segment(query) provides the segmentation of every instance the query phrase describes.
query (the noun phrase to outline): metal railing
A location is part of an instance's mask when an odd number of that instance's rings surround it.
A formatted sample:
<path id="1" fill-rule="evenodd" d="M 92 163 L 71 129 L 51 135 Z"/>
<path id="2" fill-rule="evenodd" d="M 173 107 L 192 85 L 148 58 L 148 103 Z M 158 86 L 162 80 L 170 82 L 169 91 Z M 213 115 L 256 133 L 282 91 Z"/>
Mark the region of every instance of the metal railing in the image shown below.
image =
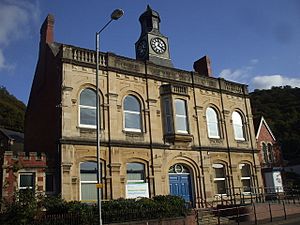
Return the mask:
<path id="1" fill-rule="evenodd" d="M 246 193 L 242 192 L 241 189 L 230 192 L 236 194 L 232 195 L 218 195 L 215 200 L 205 203 L 208 208 L 202 209 L 195 209 L 196 216 L 198 224 L 222 224 L 235 223 L 239 224 L 245 222 L 252 224 L 257 224 L 262 221 L 267 222 L 272 222 L 275 220 L 284 220 L 296 214 L 300 214 L 300 189 L 287 187 L 281 188 L 251 188 L 251 191 Z"/>

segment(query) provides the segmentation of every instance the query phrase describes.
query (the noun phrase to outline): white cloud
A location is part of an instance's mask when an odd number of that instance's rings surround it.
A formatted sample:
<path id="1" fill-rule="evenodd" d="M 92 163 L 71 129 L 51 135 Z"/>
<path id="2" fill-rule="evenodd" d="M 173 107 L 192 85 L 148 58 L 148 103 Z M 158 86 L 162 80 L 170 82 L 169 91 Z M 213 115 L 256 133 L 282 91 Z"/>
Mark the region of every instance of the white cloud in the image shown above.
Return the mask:
<path id="1" fill-rule="evenodd" d="M 251 85 L 253 88 L 254 89 L 269 89 L 273 86 L 284 86 L 288 85 L 292 87 L 300 87 L 300 78 L 294 78 L 288 77 L 281 75 L 267 75 L 265 76 L 258 76 L 254 77 L 251 81 Z"/>
<path id="2" fill-rule="evenodd" d="M 245 83 L 248 81 L 251 74 L 250 73 L 253 67 L 249 66 L 239 69 L 231 70 L 233 69 L 225 69 L 220 72 L 220 77 L 224 78 L 224 79 L 236 82 Z"/>
<path id="3" fill-rule="evenodd" d="M 245 66 L 241 68 L 233 69 L 225 69 L 220 72 L 220 77 L 222 77 L 227 80 L 245 84 L 249 85 L 249 90 L 252 91 L 255 89 L 269 89 L 274 86 L 284 86 L 288 85 L 292 87 L 300 87 L 300 78 L 296 78 L 290 77 L 283 75 L 263 75 L 255 76 L 253 73 L 254 65 L 255 65 L 260 62 L 259 61 L 258 59 L 253 59 L 249 61 L 249 65 Z"/>
<path id="4" fill-rule="evenodd" d="M 9 47 L 14 41 L 21 39 L 28 38 L 33 25 L 38 24 L 38 20 L 40 13 L 38 2 L 23 0 L 19 1 L 15 0 L 4 0 L 0 2 L 0 70 L 10 68 L 6 63 L 4 49 Z"/>

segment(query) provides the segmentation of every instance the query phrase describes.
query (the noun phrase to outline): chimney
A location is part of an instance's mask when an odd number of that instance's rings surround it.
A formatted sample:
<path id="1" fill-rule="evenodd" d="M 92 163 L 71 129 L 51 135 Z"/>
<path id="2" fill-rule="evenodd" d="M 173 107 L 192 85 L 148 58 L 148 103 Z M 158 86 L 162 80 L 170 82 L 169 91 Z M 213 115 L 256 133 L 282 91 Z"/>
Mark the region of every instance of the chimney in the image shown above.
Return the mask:
<path id="1" fill-rule="evenodd" d="M 201 75 L 208 76 L 208 77 L 212 77 L 211 64 L 211 62 L 208 56 L 205 56 L 203 57 L 198 60 L 194 62 L 193 67 L 195 71 Z"/>
<path id="2" fill-rule="evenodd" d="M 50 14 L 49 13 L 41 27 L 40 32 L 40 43 L 48 44 L 53 43 L 54 39 L 54 16 Z"/>

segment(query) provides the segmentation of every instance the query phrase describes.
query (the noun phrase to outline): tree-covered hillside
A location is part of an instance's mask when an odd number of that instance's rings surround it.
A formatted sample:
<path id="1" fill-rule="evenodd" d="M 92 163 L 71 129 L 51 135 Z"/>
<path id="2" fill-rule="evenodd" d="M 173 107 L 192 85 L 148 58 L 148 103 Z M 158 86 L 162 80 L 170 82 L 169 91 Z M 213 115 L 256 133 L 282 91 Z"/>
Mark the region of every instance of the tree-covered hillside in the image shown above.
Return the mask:
<path id="1" fill-rule="evenodd" d="M 284 158 L 293 163 L 300 163 L 300 88 L 291 88 L 289 85 L 284 87 L 274 87 L 269 90 L 256 90 L 250 94 L 252 108 L 252 112 L 255 120 L 263 115 L 266 120 L 277 140 L 280 144 Z"/>
<path id="2" fill-rule="evenodd" d="M 24 121 L 26 106 L 25 104 L 16 98 L 7 91 L 5 87 L 0 87 L 0 127 L 23 132 L 24 128 Z"/>

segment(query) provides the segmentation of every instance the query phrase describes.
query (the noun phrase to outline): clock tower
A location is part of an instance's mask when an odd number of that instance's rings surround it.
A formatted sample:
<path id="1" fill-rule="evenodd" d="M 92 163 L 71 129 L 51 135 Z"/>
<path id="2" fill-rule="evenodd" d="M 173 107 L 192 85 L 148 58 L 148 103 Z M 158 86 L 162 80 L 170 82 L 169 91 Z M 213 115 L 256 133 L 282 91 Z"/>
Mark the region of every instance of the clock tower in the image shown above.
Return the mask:
<path id="1" fill-rule="evenodd" d="M 148 60 L 156 64 L 169 67 L 173 67 L 170 57 L 169 50 L 168 38 L 164 36 L 160 33 L 159 27 L 160 19 L 158 12 L 151 9 L 148 4 L 146 11 L 140 16 L 139 20 L 141 24 L 141 34 L 139 40 L 135 43 L 136 55 L 136 60 Z"/>

